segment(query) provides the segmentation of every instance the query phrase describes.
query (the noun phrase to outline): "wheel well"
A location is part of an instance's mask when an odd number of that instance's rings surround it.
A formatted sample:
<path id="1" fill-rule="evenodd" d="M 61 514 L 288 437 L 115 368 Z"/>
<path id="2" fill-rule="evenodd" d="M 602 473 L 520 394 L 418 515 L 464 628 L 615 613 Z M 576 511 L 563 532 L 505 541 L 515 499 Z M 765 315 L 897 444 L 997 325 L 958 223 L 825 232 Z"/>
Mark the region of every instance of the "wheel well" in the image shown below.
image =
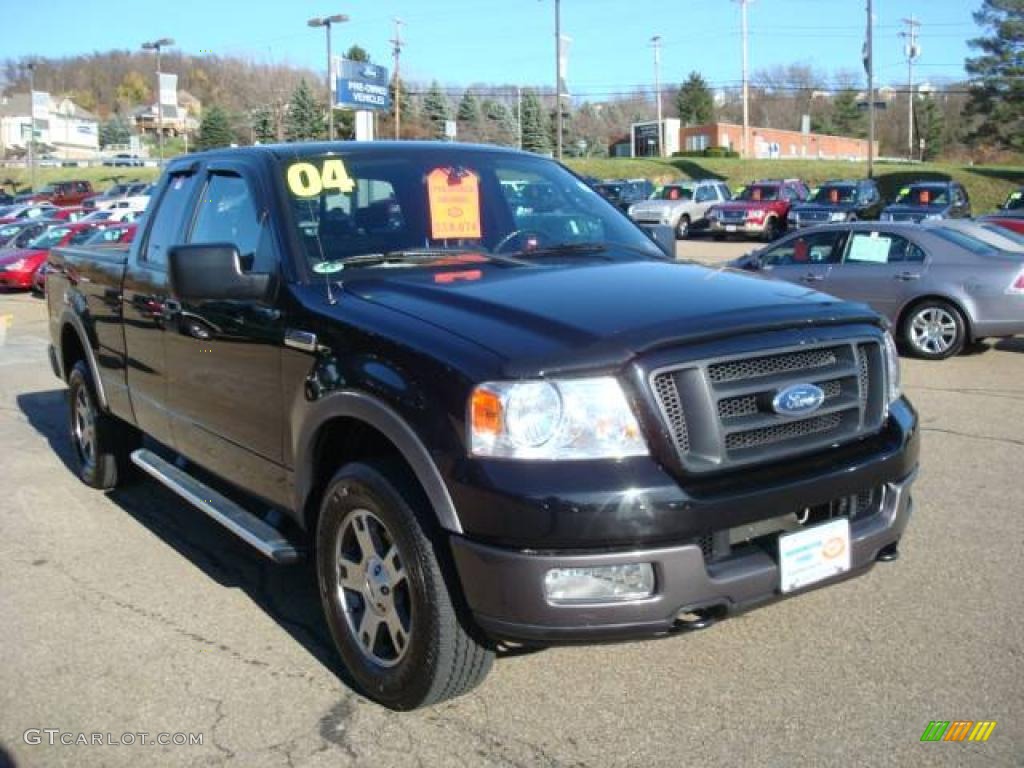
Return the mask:
<path id="1" fill-rule="evenodd" d="M 946 296 L 935 294 L 918 297 L 904 307 L 899 316 L 895 327 L 895 331 L 901 338 L 904 324 L 908 316 L 915 308 L 928 301 L 940 301 L 949 304 L 954 307 L 959 314 L 965 325 L 965 335 L 967 341 L 973 341 L 973 333 L 971 319 L 969 315 L 959 302 Z"/>
<path id="2" fill-rule="evenodd" d="M 349 417 L 338 417 L 328 421 L 318 429 L 311 460 L 313 464 L 313 484 L 306 500 L 303 514 L 306 532 L 314 533 L 319 513 L 321 495 L 333 475 L 341 466 L 356 461 L 387 465 L 389 472 L 398 474 L 405 488 L 420 496 L 420 500 L 430 508 L 428 498 L 411 467 L 395 444 L 374 427 L 358 419 Z"/>
<path id="3" fill-rule="evenodd" d="M 61 354 L 62 372 L 66 381 L 74 364 L 80 360 L 85 360 L 85 351 L 77 332 L 72 325 L 69 323 L 64 325 L 61 335 Z"/>

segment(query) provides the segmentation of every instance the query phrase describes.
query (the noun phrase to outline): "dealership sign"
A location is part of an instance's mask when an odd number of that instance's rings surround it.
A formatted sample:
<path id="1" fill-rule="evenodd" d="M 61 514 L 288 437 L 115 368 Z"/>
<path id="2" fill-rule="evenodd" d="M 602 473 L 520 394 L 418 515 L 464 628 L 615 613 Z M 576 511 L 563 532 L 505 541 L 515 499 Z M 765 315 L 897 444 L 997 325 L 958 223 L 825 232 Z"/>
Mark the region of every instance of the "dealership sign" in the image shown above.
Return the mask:
<path id="1" fill-rule="evenodd" d="M 335 106 L 343 108 L 362 110 L 387 110 L 392 105 L 388 85 L 388 70 L 383 67 L 363 62 L 341 59 L 336 80 L 336 89 Z"/>

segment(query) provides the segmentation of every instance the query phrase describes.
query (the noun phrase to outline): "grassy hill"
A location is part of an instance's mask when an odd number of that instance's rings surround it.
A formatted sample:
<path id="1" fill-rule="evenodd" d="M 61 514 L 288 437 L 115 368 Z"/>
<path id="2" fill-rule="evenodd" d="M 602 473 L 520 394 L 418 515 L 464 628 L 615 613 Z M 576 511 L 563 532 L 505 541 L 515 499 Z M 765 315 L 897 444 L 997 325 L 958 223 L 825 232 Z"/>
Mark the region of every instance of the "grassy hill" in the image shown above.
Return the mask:
<path id="1" fill-rule="evenodd" d="M 660 182 L 678 179 L 715 178 L 725 180 L 732 188 L 759 178 L 800 178 L 813 186 L 829 179 L 862 177 L 867 172 L 864 164 L 841 161 L 815 160 L 748 160 L 717 158 L 687 158 L 663 159 L 569 159 L 565 163 L 578 172 L 602 178 L 648 178 Z M 968 191 L 975 213 L 988 212 L 1002 203 L 1010 191 L 1024 184 L 1024 167 L 970 166 L 930 163 L 910 165 L 876 163 L 875 176 L 885 199 L 892 199 L 900 187 L 912 181 L 926 179 L 954 179 L 962 183 Z"/>

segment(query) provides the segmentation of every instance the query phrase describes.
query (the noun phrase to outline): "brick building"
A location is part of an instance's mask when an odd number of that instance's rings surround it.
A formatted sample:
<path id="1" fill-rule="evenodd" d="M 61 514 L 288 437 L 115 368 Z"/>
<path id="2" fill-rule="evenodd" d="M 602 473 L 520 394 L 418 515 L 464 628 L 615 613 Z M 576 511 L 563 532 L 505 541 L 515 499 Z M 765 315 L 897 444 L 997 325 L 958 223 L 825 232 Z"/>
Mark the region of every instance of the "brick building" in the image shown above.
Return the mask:
<path id="1" fill-rule="evenodd" d="M 867 160 L 868 140 L 823 134 L 750 126 L 750 146 L 747 155 L 754 158 L 793 158 Z M 730 123 L 716 122 L 701 125 L 685 126 L 680 129 L 680 149 L 684 151 L 700 151 L 710 147 L 720 147 L 742 152 L 742 126 Z M 876 140 L 874 153 L 877 157 L 878 144 Z"/>

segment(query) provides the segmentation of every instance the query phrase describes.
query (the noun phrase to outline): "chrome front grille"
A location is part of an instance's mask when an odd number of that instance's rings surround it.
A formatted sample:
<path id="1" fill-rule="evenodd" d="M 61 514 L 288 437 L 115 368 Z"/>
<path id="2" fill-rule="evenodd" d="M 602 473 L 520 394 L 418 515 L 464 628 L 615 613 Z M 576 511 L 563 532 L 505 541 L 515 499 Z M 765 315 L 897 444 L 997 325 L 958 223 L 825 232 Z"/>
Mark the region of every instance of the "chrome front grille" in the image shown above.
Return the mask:
<path id="1" fill-rule="evenodd" d="M 807 221 L 808 222 L 822 222 L 830 220 L 830 213 L 826 211 L 809 211 L 807 212 L 800 212 L 799 217 L 801 222 Z"/>
<path id="2" fill-rule="evenodd" d="M 746 211 L 741 209 L 737 210 L 724 210 L 719 212 L 719 217 L 722 221 L 726 221 L 732 223 L 741 222 L 745 220 L 746 216 Z"/>
<path id="3" fill-rule="evenodd" d="M 757 463 L 763 463 L 849 441 L 881 429 L 884 412 L 884 367 L 880 342 L 867 339 L 782 350 L 776 352 L 711 360 L 660 369 L 652 373 L 649 382 L 674 448 L 684 468 L 694 472 L 707 472 Z M 776 413 L 772 403 L 778 392 L 794 384 L 814 384 L 824 392 L 824 400 L 818 409 L 806 415 L 793 416 Z"/>

